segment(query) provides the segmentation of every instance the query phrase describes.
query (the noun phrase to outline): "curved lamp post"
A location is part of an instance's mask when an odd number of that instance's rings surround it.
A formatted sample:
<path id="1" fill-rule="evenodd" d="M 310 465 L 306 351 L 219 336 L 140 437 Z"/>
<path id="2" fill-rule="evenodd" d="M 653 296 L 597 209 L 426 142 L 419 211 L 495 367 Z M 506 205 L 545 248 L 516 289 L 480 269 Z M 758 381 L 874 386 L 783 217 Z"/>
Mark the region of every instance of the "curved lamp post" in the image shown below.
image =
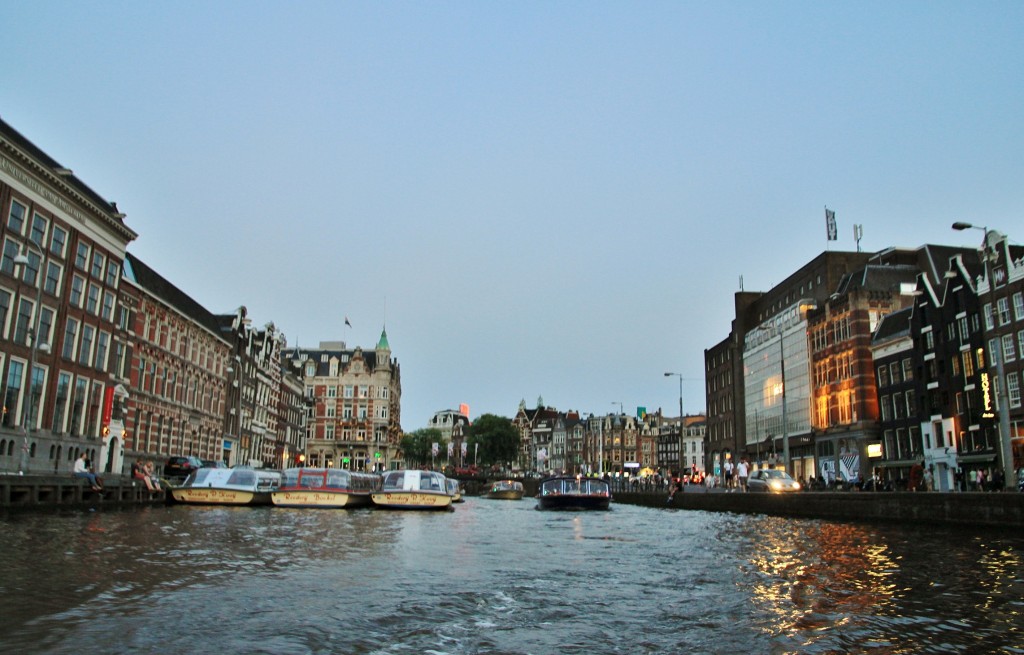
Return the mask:
<path id="1" fill-rule="evenodd" d="M 995 348 L 992 356 L 995 360 L 998 384 L 1000 457 L 1002 462 L 1005 489 L 1013 490 L 1016 486 L 1016 473 L 1013 466 L 1012 448 L 1010 441 L 1009 408 L 1008 392 L 1004 370 L 1002 340 L 1001 334 L 994 337 Z M 994 245 L 1005 237 L 999 232 L 965 222 L 952 223 L 952 229 L 959 231 L 970 229 L 982 230 L 985 236 L 980 249 L 987 283 L 989 299 L 992 307 L 993 329 L 996 325 L 998 310 L 990 264 L 998 260 L 998 254 Z"/>
<path id="2" fill-rule="evenodd" d="M 41 311 L 41 303 L 47 264 L 46 254 L 30 240 L 25 243 L 25 249 L 14 258 L 14 263 L 26 267 L 30 261 L 25 251 L 31 248 L 39 255 L 40 263 L 36 281 L 38 285 L 31 324 L 27 327 L 27 336 L 30 353 L 30 360 L 25 383 L 26 395 L 25 408 L 22 421 L 23 441 L 19 462 L 19 474 L 23 474 L 28 471 L 30 449 L 29 438 L 29 421 L 34 421 L 33 404 L 33 381 L 35 369 L 37 349 L 47 353 L 50 347 L 45 343 L 39 344 L 37 333 Z"/>

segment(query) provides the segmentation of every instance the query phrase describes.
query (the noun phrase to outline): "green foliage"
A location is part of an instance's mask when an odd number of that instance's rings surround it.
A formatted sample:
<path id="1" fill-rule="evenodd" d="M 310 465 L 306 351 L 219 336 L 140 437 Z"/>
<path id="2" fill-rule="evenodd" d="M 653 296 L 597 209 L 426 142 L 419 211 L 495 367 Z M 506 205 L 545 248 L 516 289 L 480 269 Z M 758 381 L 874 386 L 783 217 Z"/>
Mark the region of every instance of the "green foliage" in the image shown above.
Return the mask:
<path id="1" fill-rule="evenodd" d="M 476 453 L 479 463 L 484 466 L 496 464 L 507 466 L 512 464 L 518 460 L 521 439 L 519 432 L 512 423 L 511 419 L 490 414 L 485 414 L 477 418 L 470 427 L 467 440 L 469 453 Z"/>
<path id="2" fill-rule="evenodd" d="M 400 442 L 405 461 L 410 465 L 419 466 L 424 466 L 431 463 L 432 457 L 432 443 L 438 443 L 442 453 L 446 453 L 441 431 L 435 428 L 424 428 L 411 433 L 405 433 Z"/>

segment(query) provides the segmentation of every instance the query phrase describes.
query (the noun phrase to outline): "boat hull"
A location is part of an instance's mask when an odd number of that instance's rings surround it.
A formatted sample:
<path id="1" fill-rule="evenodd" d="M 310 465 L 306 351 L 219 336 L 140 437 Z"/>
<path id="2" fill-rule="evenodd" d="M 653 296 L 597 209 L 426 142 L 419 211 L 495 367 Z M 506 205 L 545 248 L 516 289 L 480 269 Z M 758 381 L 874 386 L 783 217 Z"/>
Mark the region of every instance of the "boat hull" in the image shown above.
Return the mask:
<path id="1" fill-rule="evenodd" d="M 427 510 L 446 510 L 452 508 L 453 496 L 442 493 L 431 493 L 420 491 L 411 491 L 395 490 L 397 491 L 376 492 L 371 495 L 374 506 L 386 509 Z"/>
<path id="2" fill-rule="evenodd" d="M 172 497 L 177 502 L 187 504 L 222 505 L 235 505 L 239 506 L 254 505 L 271 505 L 271 493 L 245 490 L 225 489 L 212 487 L 198 488 L 181 487 L 183 488 L 171 488 Z"/>
<path id="3" fill-rule="evenodd" d="M 277 490 L 272 495 L 272 501 L 275 506 L 303 508 L 320 508 L 331 509 L 367 507 L 372 504 L 371 494 L 339 491 L 311 490 Z"/>
<path id="4" fill-rule="evenodd" d="M 503 490 L 501 491 L 492 491 L 487 493 L 486 497 L 491 499 L 510 500 L 521 500 L 524 495 L 524 490 Z"/>
<path id="5" fill-rule="evenodd" d="M 537 508 L 543 510 L 567 510 L 572 511 L 605 510 L 610 509 L 610 498 L 606 496 L 578 496 L 563 495 L 555 496 L 539 497 Z"/>

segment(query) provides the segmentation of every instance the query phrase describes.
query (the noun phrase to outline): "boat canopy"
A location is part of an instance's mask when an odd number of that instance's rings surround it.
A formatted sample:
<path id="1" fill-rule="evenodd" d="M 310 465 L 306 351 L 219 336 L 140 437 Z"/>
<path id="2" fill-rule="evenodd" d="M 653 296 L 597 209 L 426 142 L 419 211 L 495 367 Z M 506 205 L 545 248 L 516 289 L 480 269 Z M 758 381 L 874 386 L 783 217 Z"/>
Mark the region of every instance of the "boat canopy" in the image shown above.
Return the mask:
<path id="1" fill-rule="evenodd" d="M 383 477 L 382 491 L 429 491 L 446 492 L 446 477 L 440 473 L 432 471 L 406 470 L 387 471 Z"/>
<path id="2" fill-rule="evenodd" d="M 541 485 L 541 494 L 582 495 L 609 495 L 609 485 L 605 480 L 598 478 L 570 478 L 554 478 L 543 481 Z"/>

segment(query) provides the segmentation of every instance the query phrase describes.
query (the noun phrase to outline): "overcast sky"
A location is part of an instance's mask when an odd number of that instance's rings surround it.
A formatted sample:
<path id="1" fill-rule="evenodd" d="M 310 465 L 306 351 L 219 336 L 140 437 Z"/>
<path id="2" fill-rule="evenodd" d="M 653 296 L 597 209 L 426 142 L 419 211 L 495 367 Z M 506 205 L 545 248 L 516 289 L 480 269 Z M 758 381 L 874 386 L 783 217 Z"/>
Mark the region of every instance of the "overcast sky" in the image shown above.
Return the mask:
<path id="1" fill-rule="evenodd" d="M 336 2 L 80 2 L 1 0 L 0 116 L 108 200 L 116 201 L 139 237 L 128 249 L 212 312 L 227 313 L 244 303 L 257 326 L 272 321 L 299 347 L 337 339 L 372 349 L 384 325 L 402 372 L 402 424 L 409 431 L 424 427 L 433 412 L 468 403 L 473 418 L 487 412 L 512 417 L 521 400 L 594 414 L 645 407 L 678 414 L 679 381 L 663 372 L 681 373 L 686 412 L 704 411 L 703 351 L 728 336 L 736 290 L 765 291 L 824 250 L 856 250 L 852 226 L 863 225 L 862 249 L 980 243 L 981 232 L 952 232 L 949 224 L 960 219 L 999 229 L 1018 242 L 1024 224 L 1024 2 Z M 824 206 L 836 211 L 839 240 L 826 241 Z"/>

